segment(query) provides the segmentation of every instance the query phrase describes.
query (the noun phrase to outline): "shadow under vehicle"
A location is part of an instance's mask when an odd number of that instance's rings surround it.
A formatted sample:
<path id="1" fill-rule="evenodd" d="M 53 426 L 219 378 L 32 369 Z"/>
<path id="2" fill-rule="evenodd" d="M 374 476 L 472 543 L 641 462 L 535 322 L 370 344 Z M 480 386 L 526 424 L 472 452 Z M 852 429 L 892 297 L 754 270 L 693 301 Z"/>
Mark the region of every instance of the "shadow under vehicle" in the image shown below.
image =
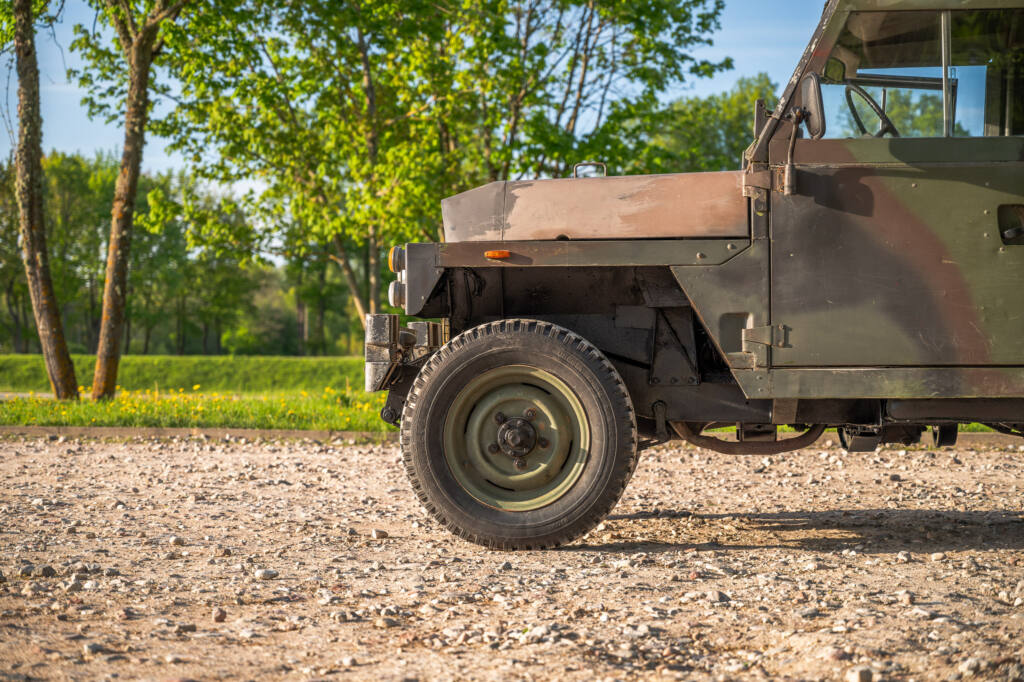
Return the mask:
<path id="1" fill-rule="evenodd" d="M 960 422 L 981 422 L 1009 434 L 1024 434 L 1024 2 L 1020 0 L 831 0 L 775 110 L 756 106 L 753 140 L 736 172 L 495 182 L 443 200 L 444 243 L 410 243 L 392 250 L 388 262 L 398 276 L 388 295 L 407 315 L 442 320 L 400 323 L 397 315 L 369 315 L 366 345 L 366 389 L 390 391 L 381 418 L 400 427 L 405 467 L 421 501 L 447 528 L 472 541 L 499 548 L 550 547 L 578 538 L 612 510 L 634 470 L 639 449 L 676 438 L 729 454 L 768 454 L 806 447 L 832 425 L 850 450 L 870 450 L 886 442 L 917 443 L 928 428 L 936 445 L 953 445 Z M 720 439 L 708 430 L 734 424 L 736 440 Z M 779 438 L 781 425 L 795 426 L 799 436 Z"/>

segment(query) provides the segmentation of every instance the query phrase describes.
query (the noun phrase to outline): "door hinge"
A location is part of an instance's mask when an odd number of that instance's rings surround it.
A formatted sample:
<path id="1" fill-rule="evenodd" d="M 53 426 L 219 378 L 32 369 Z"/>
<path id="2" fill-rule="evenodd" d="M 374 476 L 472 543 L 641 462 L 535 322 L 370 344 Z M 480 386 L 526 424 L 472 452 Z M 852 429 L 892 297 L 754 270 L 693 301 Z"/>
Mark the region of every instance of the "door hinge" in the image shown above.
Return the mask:
<path id="1" fill-rule="evenodd" d="M 759 192 L 770 192 L 772 183 L 772 174 L 771 170 L 751 171 L 749 170 L 742 175 L 742 190 L 743 196 L 755 198 Z"/>
<path id="2" fill-rule="evenodd" d="M 769 193 L 772 191 L 781 192 L 785 182 L 785 169 L 782 165 L 756 171 L 746 171 L 742 176 L 742 192 L 745 197 L 756 198 L 759 192 Z"/>
<path id="3" fill-rule="evenodd" d="M 744 351 L 748 350 L 748 344 L 754 344 L 779 348 L 786 348 L 791 347 L 789 343 L 789 335 L 790 329 L 787 325 L 772 325 L 742 329 L 741 335 Z"/>

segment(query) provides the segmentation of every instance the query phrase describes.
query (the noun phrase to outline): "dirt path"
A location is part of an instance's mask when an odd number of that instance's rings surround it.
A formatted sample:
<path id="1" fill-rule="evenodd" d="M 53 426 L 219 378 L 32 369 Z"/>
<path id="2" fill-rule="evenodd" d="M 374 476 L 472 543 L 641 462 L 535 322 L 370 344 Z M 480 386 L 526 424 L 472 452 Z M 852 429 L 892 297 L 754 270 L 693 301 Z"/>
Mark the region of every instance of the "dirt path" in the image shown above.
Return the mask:
<path id="1" fill-rule="evenodd" d="M 0 680 L 9 679 L 461 679 L 992 679 L 1024 680 L 1024 453 L 1015 446 L 935 451 L 890 449 L 870 454 L 847 454 L 831 446 L 772 458 L 729 458 L 690 448 L 660 448 L 646 455 L 614 516 L 578 544 L 555 552 L 493 553 L 454 539 L 423 516 L 400 472 L 397 447 L 192 439 L 121 442 L 7 438 L 0 447 Z"/>

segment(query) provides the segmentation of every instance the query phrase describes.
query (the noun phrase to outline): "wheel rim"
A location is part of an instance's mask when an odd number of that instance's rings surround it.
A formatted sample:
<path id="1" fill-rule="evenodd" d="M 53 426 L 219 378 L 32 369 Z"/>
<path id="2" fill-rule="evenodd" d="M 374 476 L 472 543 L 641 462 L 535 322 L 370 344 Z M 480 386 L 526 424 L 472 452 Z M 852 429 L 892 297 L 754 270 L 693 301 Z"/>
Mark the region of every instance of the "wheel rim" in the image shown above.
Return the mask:
<path id="1" fill-rule="evenodd" d="M 581 403 L 573 392 L 563 381 L 546 371 L 525 365 L 513 365 L 490 370 L 473 379 L 456 397 L 449 410 L 443 426 L 443 449 L 448 466 L 459 485 L 478 501 L 490 507 L 507 511 L 528 511 L 551 504 L 565 495 L 581 476 L 589 450 L 590 432 Z"/>

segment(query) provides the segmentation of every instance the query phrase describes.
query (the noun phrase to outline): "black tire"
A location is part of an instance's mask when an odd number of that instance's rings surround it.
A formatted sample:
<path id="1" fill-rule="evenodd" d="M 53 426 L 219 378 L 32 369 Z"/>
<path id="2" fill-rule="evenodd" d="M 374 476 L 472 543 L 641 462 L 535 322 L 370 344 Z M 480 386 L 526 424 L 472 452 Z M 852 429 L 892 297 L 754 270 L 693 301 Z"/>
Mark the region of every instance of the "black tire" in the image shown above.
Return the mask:
<path id="1" fill-rule="evenodd" d="M 497 549 L 535 549 L 555 547 L 581 537 L 603 519 L 617 503 L 637 464 L 637 432 L 632 402 L 617 370 L 596 347 L 571 331 L 549 323 L 526 319 L 511 319 L 481 325 L 458 335 L 430 358 L 415 380 L 404 405 L 400 434 L 404 464 L 413 489 L 428 512 L 452 532 L 469 541 Z M 459 482 L 445 455 L 443 427 L 456 397 L 484 372 L 527 366 L 557 377 L 575 396 L 585 416 L 589 444 L 574 482 L 552 502 L 524 511 L 511 511 L 482 503 Z"/>

